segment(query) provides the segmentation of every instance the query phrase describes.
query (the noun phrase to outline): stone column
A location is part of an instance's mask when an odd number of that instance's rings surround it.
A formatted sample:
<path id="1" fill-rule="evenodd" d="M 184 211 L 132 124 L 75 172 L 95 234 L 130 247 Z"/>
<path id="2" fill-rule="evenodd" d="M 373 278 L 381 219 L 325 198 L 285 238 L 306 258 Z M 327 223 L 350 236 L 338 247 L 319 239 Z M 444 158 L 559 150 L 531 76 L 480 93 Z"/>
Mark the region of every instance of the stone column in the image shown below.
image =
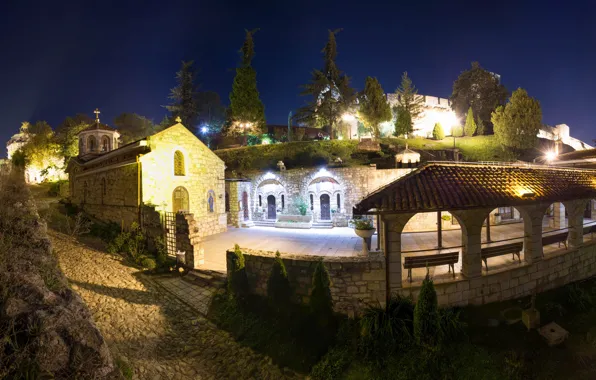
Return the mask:
<path id="1" fill-rule="evenodd" d="M 577 247 L 583 244 L 583 225 L 584 213 L 586 205 L 589 200 L 575 200 L 573 201 L 569 201 L 564 203 L 568 213 L 569 228 L 568 229 L 569 233 L 568 238 L 568 247 Z"/>
<path id="2" fill-rule="evenodd" d="M 462 273 L 465 277 L 470 278 L 481 276 L 482 272 L 481 247 L 481 234 L 483 224 L 492 209 L 476 209 L 478 210 L 450 211 L 458 220 L 461 226 L 462 240 Z"/>
<path id="3" fill-rule="evenodd" d="M 554 222 L 554 227 L 555 229 L 559 229 L 566 228 L 565 207 L 563 203 L 559 202 L 555 202 L 553 206 L 554 210 L 553 214 Z"/>
<path id="4" fill-rule="evenodd" d="M 382 228 L 383 244 L 382 246 L 385 254 L 386 264 L 387 300 L 398 289 L 402 287 L 402 275 L 401 252 L 401 234 L 407 222 L 415 214 L 399 214 L 395 215 L 383 215 L 381 220 Z"/>
<path id="5" fill-rule="evenodd" d="M 533 263 L 542 260 L 543 255 L 542 236 L 542 228 L 544 216 L 546 211 L 549 206 L 544 204 L 535 204 L 537 205 L 521 206 L 518 208 L 523 219 L 524 227 L 524 262 Z M 563 218 L 564 216 L 564 208 L 563 210 Z"/>
<path id="6" fill-rule="evenodd" d="M 591 209 L 591 218 L 592 220 L 596 220 L 596 200 L 592 200 L 590 201 Z"/>

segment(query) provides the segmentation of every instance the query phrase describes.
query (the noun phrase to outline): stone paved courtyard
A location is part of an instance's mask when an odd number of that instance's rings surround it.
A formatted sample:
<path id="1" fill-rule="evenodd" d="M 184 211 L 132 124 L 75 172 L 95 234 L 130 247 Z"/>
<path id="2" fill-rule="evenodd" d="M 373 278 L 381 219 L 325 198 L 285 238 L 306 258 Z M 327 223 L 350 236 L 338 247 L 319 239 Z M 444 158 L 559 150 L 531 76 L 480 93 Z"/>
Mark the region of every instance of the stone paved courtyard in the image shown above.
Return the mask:
<path id="1" fill-rule="evenodd" d="M 115 358 L 123 359 L 134 368 L 134 379 L 273 379 L 296 378 L 293 373 L 279 369 L 270 359 L 236 343 L 227 332 L 220 330 L 203 316 L 156 283 L 156 278 L 144 274 L 137 269 L 126 265 L 119 258 L 75 241 L 63 234 L 50 230 L 49 235 L 62 269 L 75 291 L 79 293 L 91 311 L 94 319 Z M 214 291 L 193 285 L 184 290 L 203 300 L 204 293 Z M 183 280 L 178 277 L 174 277 L 171 285 Z"/>

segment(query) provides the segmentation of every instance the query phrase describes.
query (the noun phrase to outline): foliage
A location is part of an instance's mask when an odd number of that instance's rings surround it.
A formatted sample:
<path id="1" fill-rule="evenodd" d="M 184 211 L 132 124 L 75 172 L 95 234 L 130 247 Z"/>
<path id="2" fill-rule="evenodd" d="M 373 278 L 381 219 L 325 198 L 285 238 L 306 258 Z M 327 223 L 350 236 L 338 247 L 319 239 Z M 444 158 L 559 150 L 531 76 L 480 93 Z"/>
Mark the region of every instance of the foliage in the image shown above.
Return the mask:
<path id="1" fill-rule="evenodd" d="M 473 62 L 471 69 L 462 72 L 454 83 L 451 97 L 452 107 L 455 111 L 458 117 L 463 117 L 466 111 L 471 107 L 475 116 L 484 123 L 485 128 L 490 131 L 492 126 L 491 121 L 491 113 L 499 106 L 504 104 L 507 97 L 507 90 L 494 75 L 481 67 L 478 62 Z"/>
<path id="2" fill-rule="evenodd" d="M 176 74 L 176 78 L 177 86 L 171 89 L 169 97 L 173 102 L 165 107 L 171 114 L 172 119 L 180 117 L 183 125 L 193 132 L 195 128 L 198 112 L 197 102 L 198 90 L 198 86 L 196 83 L 197 73 L 194 67 L 194 61 L 182 61 L 180 70 Z"/>
<path id="3" fill-rule="evenodd" d="M 480 135 L 484 135 L 487 134 L 486 131 L 484 124 L 484 122 L 480 119 L 478 119 L 477 123 L 477 127 L 476 134 L 480 136 Z"/>
<path id="4" fill-rule="evenodd" d="M 24 152 L 20 149 L 13 153 L 13 154 L 11 158 L 12 165 L 15 167 L 19 168 L 24 169 L 27 163 L 27 157 L 26 157 Z"/>
<path id="5" fill-rule="evenodd" d="M 356 218 L 351 221 L 353 224 L 355 229 L 358 230 L 371 230 L 375 229 L 372 220 L 371 220 L 367 218 Z"/>
<path id="6" fill-rule="evenodd" d="M 331 283 L 330 282 L 329 274 L 322 260 L 320 260 L 317 264 L 314 271 L 312 282 L 313 286 L 309 301 L 310 310 L 318 321 L 320 326 L 327 326 L 332 322 L 333 316 L 333 303 L 330 288 Z"/>
<path id="7" fill-rule="evenodd" d="M 443 128 L 441 124 L 440 123 L 436 123 L 434 126 L 432 134 L 434 140 L 441 140 L 445 138 L 445 136 Z"/>
<path id="8" fill-rule="evenodd" d="M 145 256 L 144 256 L 139 260 L 139 264 L 144 268 L 151 270 L 155 269 L 157 266 L 156 260 L 152 258 Z"/>
<path id="9" fill-rule="evenodd" d="M 55 137 L 56 143 L 59 144 L 62 156 L 66 159 L 77 156 L 79 153 L 79 144 L 78 137 L 79 133 L 93 124 L 93 119 L 84 114 L 78 114 L 73 117 L 68 117 L 57 127 Z"/>
<path id="10" fill-rule="evenodd" d="M 406 348 L 412 344 L 412 326 L 414 307 L 412 300 L 398 296 L 392 296 L 386 306 L 376 305 L 368 306 L 363 313 L 360 323 L 360 334 L 361 338 L 358 349 L 365 359 L 379 362 L 384 360 L 385 356 L 389 356 L 397 350 Z"/>
<path id="11" fill-rule="evenodd" d="M 433 347 L 437 345 L 440 332 L 440 326 L 436 291 L 432 281 L 427 274 L 423 282 L 418 299 L 414 311 L 414 317 L 413 321 L 414 335 L 416 341 L 420 346 L 427 347 Z"/>
<path id="12" fill-rule="evenodd" d="M 413 127 L 412 118 L 409 112 L 405 108 L 401 106 L 397 106 L 395 109 L 395 113 L 397 114 L 395 124 L 395 128 L 394 135 L 399 137 L 400 136 L 407 136 L 413 132 Z"/>
<path id="13" fill-rule="evenodd" d="M 75 237 L 89 233 L 92 224 L 88 217 L 82 212 L 78 212 L 74 217 L 69 217 L 68 222 L 66 225 L 67 228 L 66 233 L 71 236 Z"/>
<path id="14" fill-rule="evenodd" d="M 228 296 L 233 299 L 239 302 L 243 302 L 249 290 L 248 287 L 248 280 L 246 274 L 244 256 L 238 244 L 235 244 L 234 249 L 234 254 L 231 259 L 231 268 L 229 269 L 228 282 Z"/>
<path id="15" fill-rule="evenodd" d="M 276 254 L 267 283 L 267 295 L 272 308 L 278 312 L 288 312 L 287 307 L 292 299 L 292 291 L 285 266 L 281 258 L 280 252 L 278 250 Z"/>
<path id="16" fill-rule="evenodd" d="M 123 113 L 114 118 L 114 125 L 118 130 L 122 144 L 126 144 L 149 136 L 161 130 L 160 125 L 156 125 L 150 120 L 143 116 L 141 116 L 135 113 Z"/>
<path id="17" fill-rule="evenodd" d="M 147 237 L 137 222 L 133 222 L 128 231 L 122 231 L 108 244 L 107 251 L 113 254 L 123 254 L 132 262 L 145 268 L 152 270 L 165 265 L 166 257 L 165 260 L 160 259 L 161 265 L 158 264 L 157 257 L 151 257 L 152 253 L 149 250 Z"/>
<path id="18" fill-rule="evenodd" d="M 596 299 L 592 293 L 576 283 L 566 286 L 565 288 L 567 295 L 567 304 L 576 310 L 583 311 L 587 311 L 593 309 L 596 303 Z"/>
<path id="19" fill-rule="evenodd" d="M 231 136 L 235 136 L 243 134 L 254 134 L 259 133 L 261 129 L 266 124 L 265 117 L 264 106 L 260 98 L 259 92 L 257 88 L 256 72 L 251 65 L 252 59 L 254 56 L 254 47 L 253 36 L 256 30 L 250 31 L 246 30 L 246 35 L 244 43 L 240 52 L 242 56 L 242 65 L 236 69 L 236 75 L 234 79 L 232 90 L 229 96 L 230 102 L 230 113 L 231 119 L 228 127 L 227 134 Z"/>
<path id="20" fill-rule="evenodd" d="M 224 106 L 218 93 L 213 91 L 202 91 L 204 92 L 199 92 L 197 101 L 198 103 L 198 112 L 199 138 L 204 142 L 210 146 L 213 139 L 217 136 L 221 134 L 224 125 L 226 121 L 226 107 Z M 207 132 L 203 134 L 202 127 L 207 127 Z"/>
<path id="21" fill-rule="evenodd" d="M 351 355 L 350 350 L 345 347 L 332 347 L 327 353 L 312 369 L 310 373 L 310 378 L 314 380 L 330 380 L 341 379 L 345 370 L 353 360 L 353 355 Z"/>
<path id="22" fill-rule="evenodd" d="M 390 121 L 392 117 L 391 109 L 385 95 L 385 93 L 381 85 L 376 78 L 368 77 L 366 79 L 364 91 L 360 94 L 359 111 L 359 117 L 365 126 L 372 128 L 375 138 L 380 138 L 380 131 L 379 124 L 383 122 Z"/>
<path id="23" fill-rule="evenodd" d="M 155 251 L 155 257 L 156 263 L 158 268 L 163 268 L 167 263 L 168 256 L 167 248 L 165 240 L 162 236 L 158 236 L 153 239 L 153 243 Z"/>
<path id="24" fill-rule="evenodd" d="M 409 115 L 411 120 L 415 120 L 420 114 L 423 110 L 424 105 L 424 101 L 423 97 L 418 95 L 417 90 L 406 72 L 403 72 L 400 87 L 396 90 L 399 100 L 399 106 Z"/>
<path id="25" fill-rule="evenodd" d="M 26 165 L 34 167 L 40 170 L 55 166 L 63 167 L 63 157 L 61 154 L 61 147 L 56 141 L 53 131 L 47 122 L 43 121 L 39 121 L 29 128 L 29 133 L 31 133 L 29 141 L 23 146 L 20 148 L 25 158 Z"/>
<path id="26" fill-rule="evenodd" d="M 304 199 L 301 197 L 299 196 L 294 199 L 294 205 L 300 214 L 300 215 L 305 216 L 307 212 L 308 206 Z"/>
<path id="27" fill-rule="evenodd" d="M 68 186 L 68 180 L 59 180 L 57 181 L 51 182 L 48 191 L 48 195 L 51 196 L 55 197 L 60 195 L 60 189 L 62 185 Z"/>
<path id="28" fill-rule="evenodd" d="M 460 315 L 461 311 L 459 309 L 449 308 L 442 308 L 438 310 L 440 334 L 439 337 L 442 342 L 453 342 L 461 339 L 465 337 L 467 324 L 461 319 Z"/>
<path id="29" fill-rule="evenodd" d="M 453 137 L 463 137 L 463 135 L 464 131 L 462 126 L 458 125 L 452 127 L 452 131 L 451 133 Z"/>
<path id="30" fill-rule="evenodd" d="M 122 374 L 125 380 L 131 380 L 133 379 L 134 371 L 132 367 L 124 360 L 120 358 L 119 358 L 115 360 L 116 367 L 117 366 L 118 367 Z"/>
<path id="31" fill-rule="evenodd" d="M 303 86 L 302 96 L 309 96 L 311 98 L 307 105 L 298 110 L 296 120 L 301 123 L 320 128 L 326 127 L 330 128 L 332 139 L 336 138 L 341 119 L 344 114 L 353 112 L 356 100 L 356 92 L 350 85 L 350 78 L 339 70 L 335 62 L 337 55 L 337 51 L 336 34 L 341 30 L 328 30 L 328 40 L 322 51 L 324 55 L 324 66 L 322 70 L 313 70 L 311 79 L 309 83 Z"/>
<path id="32" fill-rule="evenodd" d="M 505 107 L 499 106 L 493 113 L 491 118 L 494 128 L 495 136 L 501 145 L 516 149 L 526 149 L 535 147 L 538 141 L 537 134 L 542 124 L 542 112 L 539 102 L 535 99 L 529 96 L 524 89 L 518 88 L 512 95 L 508 103 Z"/>
<path id="33" fill-rule="evenodd" d="M 468 110 L 465 123 L 464 130 L 466 136 L 473 136 L 475 133 L 477 129 L 476 122 L 475 122 L 472 108 L 471 106 Z"/>

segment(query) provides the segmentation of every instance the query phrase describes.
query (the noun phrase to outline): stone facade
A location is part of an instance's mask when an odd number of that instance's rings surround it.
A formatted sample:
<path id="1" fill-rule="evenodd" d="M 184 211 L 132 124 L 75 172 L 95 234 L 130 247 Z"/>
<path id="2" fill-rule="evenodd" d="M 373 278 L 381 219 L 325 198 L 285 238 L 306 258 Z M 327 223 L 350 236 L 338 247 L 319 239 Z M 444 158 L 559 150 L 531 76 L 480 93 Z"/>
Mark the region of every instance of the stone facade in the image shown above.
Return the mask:
<path id="1" fill-rule="evenodd" d="M 159 212 L 175 212 L 182 211 L 193 214 L 199 238 L 225 231 L 227 227 L 224 198 L 224 163 L 187 129 L 179 123 L 167 129 L 140 141 L 103 154 L 90 160 L 74 159 L 69 166 L 71 201 L 99 219 L 111 221 L 128 226 L 134 221 L 140 221 L 141 215 L 140 210 L 143 205 L 151 205 Z M 175 156 L 180 164 L 179 168 L 175 171 Z"/>
<path id="2" fill-rule="evenodd" d="M 318 261 L 322 259 L 329 273 L 331 284 L 330 288 L 334 304 L 334 311 L 350 315 L 358 314 L 368 305 L 385 304 L 386 294 L 384 259 L 382 255 L 371 255 L 363 257 L 346 257 L 340 258 L 282 254 L 282 260 L 286 268 L 290 282 L 300 302 L 307 303 L 312 289 L 312 277 Z M 242 248 L 245 260 L 245 266 L 251 292 L 264 296 L 267 296 L 267 283 L 275 257 L 275 252 L 256 251 Z M 227 267 L 231 268 L 231 259 L 232 251 L 227 251 Z"/>

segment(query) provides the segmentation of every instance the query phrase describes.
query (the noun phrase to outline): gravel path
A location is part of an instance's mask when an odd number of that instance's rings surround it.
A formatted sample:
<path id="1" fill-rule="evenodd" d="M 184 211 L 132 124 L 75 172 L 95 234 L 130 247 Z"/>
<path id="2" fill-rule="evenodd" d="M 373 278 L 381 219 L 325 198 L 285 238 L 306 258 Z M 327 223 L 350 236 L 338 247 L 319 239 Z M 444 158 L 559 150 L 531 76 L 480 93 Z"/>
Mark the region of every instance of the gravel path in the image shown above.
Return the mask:
<path id="1" fill-rule="evenodd" d="M 198 313 L 165 291 L 148 276 L 131 267 L 127 266 L 118 258 L 91 248 L 51 229 L 49 234 L 63 271 L 73 287 L 88 305 L 115 358 L 121 358 L 133 366 L 135 379 L 276 379 L 292 378 L 294 374 L 279 369 L 270 359 L 236 343 L 228 333 L 219 329 Z"/>

